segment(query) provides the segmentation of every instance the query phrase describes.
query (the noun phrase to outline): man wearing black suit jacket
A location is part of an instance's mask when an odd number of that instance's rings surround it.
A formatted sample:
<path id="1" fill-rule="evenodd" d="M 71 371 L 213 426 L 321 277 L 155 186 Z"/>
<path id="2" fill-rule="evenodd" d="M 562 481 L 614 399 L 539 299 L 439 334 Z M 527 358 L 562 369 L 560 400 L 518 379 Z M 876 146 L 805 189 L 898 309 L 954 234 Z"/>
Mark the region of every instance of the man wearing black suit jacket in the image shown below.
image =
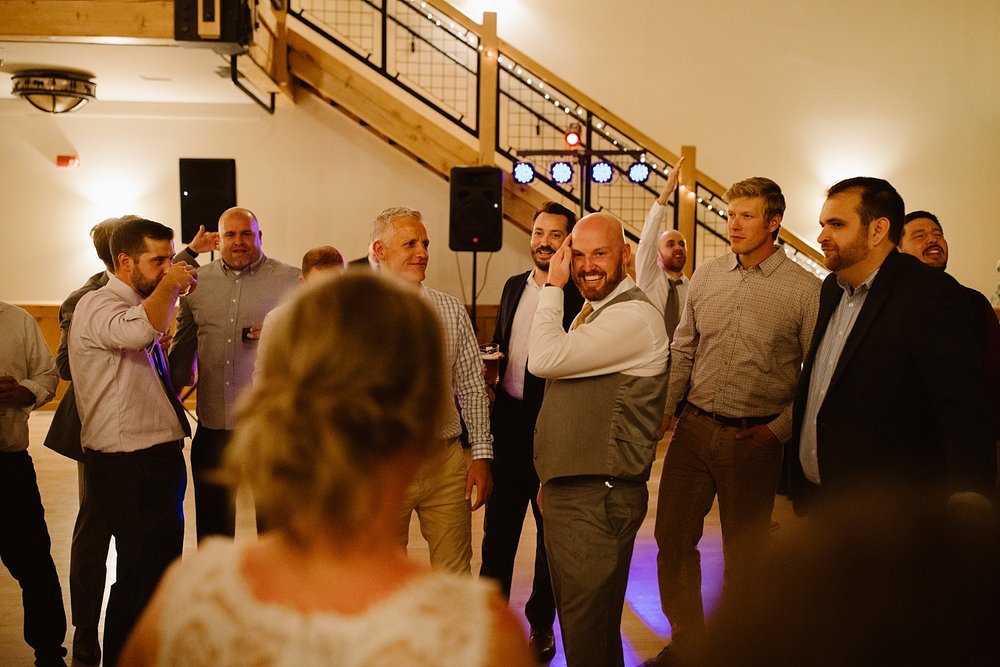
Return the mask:
<path id="1" fill-rule="evenodd" d="M 995 439 L 1000 440 L 1000 322 L 988 298 L 981 292 L 972 288 L 964 287 L 971 307 L 979 322 L 980 348 L 983 354 L 983 364 L 993 419 Z M 902 237 L 897 247 L 900 252 L 912 255 L 934 269 L 945 271 L 948 263 L 949 247 L 940 222 L 934 214 L 927 211 L 912 211 L 905 216 Z"/>
<path id="2" fill-rule="evenodd" d="M 555 649 L 552 627 L 555 616 L 555 605 L 544 546 L 542 517 L 537 502 L 539 483 L 533 461 L 533 434 L 543 395 L 544 381 L 527 371 L 527 349 L 532 320 L 540 289 L 546 282 L 550 258 L 568 237 L 577 218 L 569 209 L 557 203 L 547 202 L 535 213 L 530 242 L 535 269 L 509 277 L 504 287 L 493 338 L 502 353 L 496 397 L 490 422 L 494 438 L 494 493 L 487 503 L 484 524 L 481 575 L 498 579 L 505 595 L 509 597 L 515 557 L 526 509 L 530 502 L 537 529 L 535 564 L 532 593 L 524 608 L 531 627 L 530 642 L 539 660 L 552 659 Z M 583 304 L 583 298 L 571 281 L 564 288 L 564 329 L 568 329 Z"/>
<path id="3" fill-rule="evenodd" d="M 858 176 L 830 187 L 820 218 L 820 241 L 827 267 L 833 271 L 823 284 L 818 319 L 813 341 L 801 373 L 794 403 L 794 425 L 792 491 L 797 509 L 870 485 L 891 492 L 894 488 L 985 504 L 994 480 L 994 458 L 981 365 L 974 342 L 976 327 L 961 286 L 951 277 L 895 250 L 903 231 L 904 203 L 894 188 L 885 180 Z"/>

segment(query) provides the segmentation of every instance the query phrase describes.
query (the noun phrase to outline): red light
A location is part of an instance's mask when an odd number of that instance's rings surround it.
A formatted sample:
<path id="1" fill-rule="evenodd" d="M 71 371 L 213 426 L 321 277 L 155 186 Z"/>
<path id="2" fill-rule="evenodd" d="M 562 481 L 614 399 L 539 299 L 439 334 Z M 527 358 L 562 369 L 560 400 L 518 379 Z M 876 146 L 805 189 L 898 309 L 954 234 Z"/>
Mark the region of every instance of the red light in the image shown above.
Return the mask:
<path id="1" fill-rule="evenodd" d="M 577 147 L 580 144 L 581 138 L 579 130 L 573 129 L 572 128 L 564 134 L 566 145 L 571 148 Z"/>

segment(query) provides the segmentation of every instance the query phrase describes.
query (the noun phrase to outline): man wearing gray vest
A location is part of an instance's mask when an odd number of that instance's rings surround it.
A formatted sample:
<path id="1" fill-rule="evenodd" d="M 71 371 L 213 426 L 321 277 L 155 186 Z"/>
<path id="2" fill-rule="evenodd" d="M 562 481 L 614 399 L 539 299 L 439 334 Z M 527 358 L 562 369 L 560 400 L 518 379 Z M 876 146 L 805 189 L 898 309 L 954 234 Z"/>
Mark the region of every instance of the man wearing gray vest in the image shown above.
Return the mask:
<path id="1" fill-rule="evenodd" d="M 624 664 L 620 631 L 620 622 L 635 537 L 646 513 L 648 497 L 646 485 L 655 453 L 667 379 L 668 341 L 662 315 L 625 272 L 631 252 L 620 221 L 608 213 L 594 213 L 578 221 L 571 237 L 554 253 L 535 313 L 528 350 L 528 371 L 549 380 L 537 422 L 534 447 L 536 468 L 541 484 L 540 498 L 545 518 L 545 540 L 567 665 L 611 667 Z M 571 277 L 587 301 L 568 333 L 562 328 L 563 288 Z"/>

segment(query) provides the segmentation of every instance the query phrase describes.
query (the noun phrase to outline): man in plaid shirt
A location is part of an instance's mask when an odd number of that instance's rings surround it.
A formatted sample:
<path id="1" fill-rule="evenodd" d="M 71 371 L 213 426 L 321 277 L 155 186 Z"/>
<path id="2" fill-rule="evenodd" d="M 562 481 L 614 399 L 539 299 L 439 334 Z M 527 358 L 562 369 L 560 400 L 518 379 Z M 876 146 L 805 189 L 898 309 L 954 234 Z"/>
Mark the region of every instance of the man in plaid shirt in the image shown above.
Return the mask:
<path id="1" fill-rule="evenodd" d="M 477 342 L 468 313 L 458 299 L 423 286 L 427 268 L 429 239 L 420 212 L 400 207 L 385 210 L 374 220 L 370 246 L 380 269 L 416 286 L 440 313 L 457 409 L 448 414 L 442 429 L 440 449 L 424 463 L 407 493 L 400 523 L 400 540 L 406 545 L 411 514 L 416 510 L 421 526 L 421 531 L 429 545 L 431 566 L 437 569 L 471 573 L 471 512 L 482 506 L 492 491 L 490 464 L 493 456 L 492 439 L 489 428 L 489 406 Z M 471 463 L 467 458 L 460 441 L 463 420 L 468 431 L 471 448 Z M 472 499 L 474 486 L 476 491 L 474 503 Z"/>

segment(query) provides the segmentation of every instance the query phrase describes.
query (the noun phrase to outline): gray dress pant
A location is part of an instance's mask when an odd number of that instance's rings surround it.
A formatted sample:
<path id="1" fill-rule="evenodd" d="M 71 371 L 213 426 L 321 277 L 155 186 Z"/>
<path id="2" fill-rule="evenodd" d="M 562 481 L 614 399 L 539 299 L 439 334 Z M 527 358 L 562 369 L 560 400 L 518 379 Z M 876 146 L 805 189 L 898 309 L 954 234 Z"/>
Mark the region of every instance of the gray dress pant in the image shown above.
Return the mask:
<path id="1" fill-rule="evenodd" d="M 620 626 L 635 538 L 647 511 L 648 491 L 645 483 L 586 476 L 553 479 L 542 485 L 542 508 L 545 519 L 545 542 L 567 664 L 571 667 L 615 667 L 624 665 Z"/>

